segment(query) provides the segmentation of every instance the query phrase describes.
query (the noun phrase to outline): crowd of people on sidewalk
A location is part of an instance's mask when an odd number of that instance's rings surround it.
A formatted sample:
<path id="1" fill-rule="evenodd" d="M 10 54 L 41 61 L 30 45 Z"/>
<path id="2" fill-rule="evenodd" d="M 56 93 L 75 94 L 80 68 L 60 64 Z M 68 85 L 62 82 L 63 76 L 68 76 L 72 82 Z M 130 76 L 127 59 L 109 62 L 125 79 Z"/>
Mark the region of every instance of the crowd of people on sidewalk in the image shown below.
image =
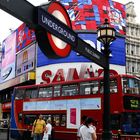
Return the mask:
<path id="1" fill-rule="evenodd" d="M 53 140 L 52 137 L 52 127 L 51 120 L 49 117 L 45 123 L 45 120 L 44 120 L 42 115 L 38 115 L 40 116 L 35 120 L 33 124 L 31 136 L 32 136 L 33 140 Z M 81 120 L 81 124 L 78 129 L 77 132 L 77 140 L 97 140 L 96 129 L 97 128 L 93 125 L 94 121 L 93 118 L 85 116 L 82 116 Z"/>

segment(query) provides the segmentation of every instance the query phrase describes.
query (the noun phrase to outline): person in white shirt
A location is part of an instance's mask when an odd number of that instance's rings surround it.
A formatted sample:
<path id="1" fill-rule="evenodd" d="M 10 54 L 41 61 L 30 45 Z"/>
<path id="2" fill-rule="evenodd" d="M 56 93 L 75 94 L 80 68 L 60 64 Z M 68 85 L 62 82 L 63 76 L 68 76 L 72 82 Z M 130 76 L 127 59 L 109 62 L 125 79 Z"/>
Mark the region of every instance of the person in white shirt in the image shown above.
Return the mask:
<path id="1" fill-rule="evenodd" d="M 80 132 L 80 140 L 97 140 L 96 130 L 94 126 L 93 128 L 93 119 L 91 118 L 87 118 L 84 125 L 82 127 L 81 125 Z"/>
<path id="2" fill-rule="evenodd" d="M 49 119 L 48 118 L 46 128 L 44 132 L 44 135 L 42 140 L 51 140 L 51 136 L 52 130 L 51 120 Z"/>
<path id="3" fill-rule="evenodd" d="M 80 130 L 81 126 L 83 126 L 84 125 L 87 118 L 88 117 L 84 115 L 84 116 L 81 117 L 81 125 L 79 127 L 77 131 L 77 140 L 78 140 L 82 139 L 80 137 Z"/>

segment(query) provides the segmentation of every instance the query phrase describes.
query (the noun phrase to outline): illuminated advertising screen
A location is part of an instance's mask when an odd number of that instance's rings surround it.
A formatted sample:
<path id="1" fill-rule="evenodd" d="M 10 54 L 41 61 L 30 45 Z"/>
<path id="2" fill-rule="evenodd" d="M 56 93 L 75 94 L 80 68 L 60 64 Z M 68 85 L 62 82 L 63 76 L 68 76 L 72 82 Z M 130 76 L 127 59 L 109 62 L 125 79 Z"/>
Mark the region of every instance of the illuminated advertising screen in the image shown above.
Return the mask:
<path id="1" fill-rule="evenodd" d="M 29 48 L 23 50 L 23 51 L 18 54 L 17 53 L 17 57 L 16 60 L 17 58 L 16 69 L 16 76 L 17 76 L 24 73 L 29 71 L 33 69 L 34 69 L 35 65 L 35 44 L 32 45 L 28 47 Z"/>
<path id="2" fill-rule="evenodd" d="M 124 107 L 125 109 L 134 110 L 140 110 L 140 98 L 131 96 L 124 96 L 124 100 L 123 98 L 124 102 Z"/>
<path id="3" fill-rule="evenodd" d="M 38 67 L 51 64 L 63 63 L 78 62 L 91 62 L 91 61 L 83 56 L 79 55 L 77 52 L 71 51 L 70 55 L 68 57 L 59 59 L 50 59 L 45 56 L 41 51 L 39 48 L 39 47 L 36 48 L 38 49 L 37 56 L 37 65 Z M 117 37 L 115 41 L 111 44 L 110 48 L 111 52 L 110 60 L 110 64 L 125 66 L 126 65 L 125 54 L 125 38 L 121 37 Z M 97 34 L 85 33 L 87 34 L 83 33 L 80 33 L 79 36 L 81 38 L 88 43 L 93 47 L 97 49 L 97 50 L 101 52 L 101 47 L 102 47 L 100 42 L 98 41 L 97 40 Z"/>
<path id="4" fill-rule="evenodd" d="M 97 30 L 97 26 L 104 23 L 104 19 L 107 18 L 108 18 L 109 22 L 111 25 L 111 26 L 115 28 L 117 32 L 124 35 L 126 32 L 125 28 L 126 26 L 126 16 L 125 7 L 124 5 L 117 2 L 113 2 L 112 0 L 74 0 L 60 0 L 60 1 L 65 7 L 69 15 L 72 22 L 73 31 L 74 30 Z"/>
<path id="5" fill-rule="evenodd" d="M 14 32 L 4 40 L 2 44 L 2 53 L 3 51 L 2 57 L 1 72 L 1 82 L 4 82 L 11 79 L 15 77 L 15 66 L 16 54 L 15 50 L 16 44 L 16 32 Z"/>
<path id="6" fill-rule="evenodd" d="M 21 50 L 25 47 L 27 46 L 34 41 L 35 41 L 36 37 L 35 39 L 35 32 L 27 27 L 25 23 L 24 22 L 21 26 L 20 25 L 18 29 L 17 27 L 16 34 L 16 52 L 20 51 Z"/>

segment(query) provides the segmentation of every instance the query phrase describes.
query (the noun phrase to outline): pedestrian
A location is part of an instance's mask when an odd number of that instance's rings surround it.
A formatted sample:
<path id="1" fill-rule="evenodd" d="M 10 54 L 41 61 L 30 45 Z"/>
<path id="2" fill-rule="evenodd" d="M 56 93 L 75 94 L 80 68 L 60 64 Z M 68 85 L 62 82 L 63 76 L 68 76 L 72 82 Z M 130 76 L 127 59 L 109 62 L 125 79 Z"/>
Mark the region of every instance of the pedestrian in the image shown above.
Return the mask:
<path id="1" fill-rule="evenodd" d="M 33 124 L 32 131 L 33 140 L 42 140 L 44 131 L 45 129 L 46 124 L 44 120 L 43 121 L 43 116 L 41 115 L 39 115 L 39 118 L 35 120 Z"/>
<path id="2" fill-rule="evenodd" d="M 52 130 L 51 119 L 48 119 L 47 121 L 46 128 L 44 132 L 43 140 L 52 140 Z"/>
<path id="3" fill-rule="evenodd" d="M 84 125 L 82 127 L 81 125 L 80 132 L 80 137 L 81 139 L 79 140 L 96 140 L 97 138 L 96 132 L 96 128 L 97 127 L 93 126 L 93 119 L 89 117 L 90 118 L 87 118 Z"/>
<path id="4" fill-rule="evenodd" d="M 77 140 L 81 140 L 80 135 L 80 130 L 81 126 L 83 126 L 85 123 L 86 118 L 87 120 L 87 115 L 86 117 L 85 115 L 81 117 L 81 124 L 79 127 L 77 131 Z"/>

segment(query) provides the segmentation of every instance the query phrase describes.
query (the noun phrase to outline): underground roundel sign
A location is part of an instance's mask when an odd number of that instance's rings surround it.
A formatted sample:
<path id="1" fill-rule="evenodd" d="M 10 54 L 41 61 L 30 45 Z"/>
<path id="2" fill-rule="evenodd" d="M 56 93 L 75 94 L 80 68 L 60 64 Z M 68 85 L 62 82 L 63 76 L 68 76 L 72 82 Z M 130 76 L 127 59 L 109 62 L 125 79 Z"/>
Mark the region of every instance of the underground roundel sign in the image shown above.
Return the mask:
<path id="1" fill-rule="evenodd" d="M 70 29 L 72 28 L 70 19 L 68 14 L 64 7 L 58 2 L 56 2 L 54 1 L 47 5 L 40 7 L 38 7 L 38 22 L 39 28 L 35 31 L 37 40 L 40 48 L 44 53 L 44 54 L 50 58 L 57 58 L 64 57 L 68 56 L 71 50 L 71 45 L 74 45 L 76 41 L 76 36 L 72 30 Z M 70 28 L 66 28 L 67 25 Z"/>

